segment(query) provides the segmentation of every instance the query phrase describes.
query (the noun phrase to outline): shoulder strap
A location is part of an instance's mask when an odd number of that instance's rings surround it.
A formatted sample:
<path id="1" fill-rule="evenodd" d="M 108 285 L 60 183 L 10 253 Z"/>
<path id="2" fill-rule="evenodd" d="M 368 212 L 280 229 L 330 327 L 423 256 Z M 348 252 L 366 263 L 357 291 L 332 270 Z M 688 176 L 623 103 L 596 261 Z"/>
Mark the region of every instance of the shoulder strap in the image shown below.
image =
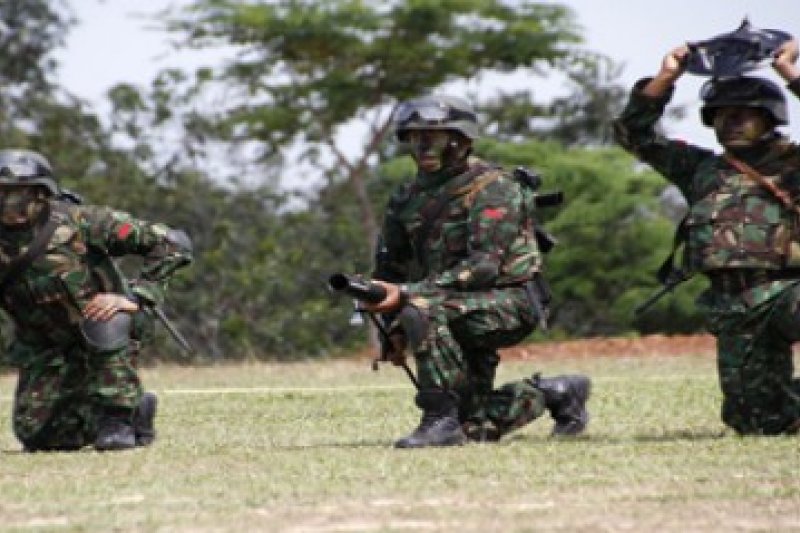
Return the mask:
<path id="1" fill-rule="evenodd" d="M 47 220 L 43 225 L 39 225 L 39 230 L 30 245 L 24 253 L 13 260 L 9 265 L 4 275 L 0 281 L 0 293 L 4 292 L 6 288 L 14 282 L 37 258 L 43 254 L 50 240 L 58 226 L 62 221 L 62 217 L 58 215 L 58 210 L 51 208 L 46 211 Z"/>
<path id="2" fill-rule="evenodd" d="M 788 210 L 800 214 L 800 208 L 794 204 L 789 193 L 770 180 L 766 179 L 763 175 L 746 163 L 726 152 L 723 157 L 726 161 L 737 170 L 748 177 L 771 194 Z"/>
<path id="3" fill-rule="evenodd" d="M 431 208 L 423 211 L 422 216 L 422 223 L 418 231 L 414 240 L 414 247 L 417 251 L 421 250 L 428 237 L 435 222 L 439 217 L 449 201 L 453 198 L 470 192 L 469 185 L 472 180 L 493 167 L 487 165 L 479 164 L 453 179 L 442 191 Z"/>

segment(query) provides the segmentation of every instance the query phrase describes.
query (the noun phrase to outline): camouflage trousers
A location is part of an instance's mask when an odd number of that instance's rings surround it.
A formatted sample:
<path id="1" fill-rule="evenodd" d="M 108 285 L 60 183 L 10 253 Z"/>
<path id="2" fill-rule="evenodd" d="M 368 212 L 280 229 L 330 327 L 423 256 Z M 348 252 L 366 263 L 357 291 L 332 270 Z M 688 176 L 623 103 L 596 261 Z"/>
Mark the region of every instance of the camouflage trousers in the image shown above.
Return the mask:
<path id="1" fill-rule="evenodd" d="M 88 351 L 79 344 L 59 349 L 38 349 L 16 341 L 12 346 L 13 360 L 18 362 L 19 374 L 12 416 L 13 430 L 27 450 L 74 450 L 95 442 L 99 417 L 108 412 L 132 414 L 142 395 L 141 383 L 127 347 L 115 351 L 99 353 Z"/>
<path id="2" fill-rule="evenodd" d="M 701 296 L 702 307 L 706 313 L 709 330 L 717 337 L 718 371 L 721 389 L 723 394 L 722 421 L 741 434 L 759 434 L 772 435 L 797 431 L 800 427 L 800 379 L 794 377 L 792 344 L 800 339 L 800 285 L 794 284 L 789 286 L 775 297 L 752 307 L 744 301 L 730 295 L 708 292 Z"/>
<path id="3" fill-rule="evenodd" d="M 427 333 L 421 343 L 413 349 L 420 389 L 439 389 L 455 392 L 459 400 L 459 416 L 462 423 L 488 426 L 500 434 L 507 433 L 528 423 L 541 415 L 545 408 L 543 394 L 527 379 L 506 383 L 498 388 L 494 387 L 496 370 L 500 360 L 497 349 L 517 344 L 533 331 L 536 320 L 524 288 L 508 288 L 469 293 L 445 292 L 426 294 L 420 299 L 413 299 L 412 304 L 421 311 L 427 323 Z"/>

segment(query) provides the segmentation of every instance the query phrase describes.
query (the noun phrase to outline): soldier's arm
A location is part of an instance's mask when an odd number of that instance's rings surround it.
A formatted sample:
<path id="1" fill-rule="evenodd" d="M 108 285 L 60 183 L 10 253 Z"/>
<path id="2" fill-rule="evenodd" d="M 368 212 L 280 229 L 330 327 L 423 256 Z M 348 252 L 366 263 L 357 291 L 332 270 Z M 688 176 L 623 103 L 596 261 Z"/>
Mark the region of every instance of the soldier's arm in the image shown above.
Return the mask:
<path id="1" fill-rule="evenodd" d="M 192 245 L 187 235 L 182 231 L 172 229 L 162 223 L 153 223 L 135 218 L 126 213 L 106 208 L 87 206 L 82 209 L 82 219 L 89 244 L 113 257 L 136 255 L 144 257 L 141 272 L 132 289 L 136 296 L 148 302 L 158 304 L 162 302 L 169 278 L 177 270 L 192 262 Z"/>
<path id="2" fill-rule="evenodd" d="M 714 154 L 711 151 L 681 142 L 668 139 L 656 131 L 656 125 L 663 115 L 665 107 L 671 99 L 675 83 L 682 73 L 688 47 L 679 47 L 665 56 L 661 68 L 655 77 L 639 80 L 633 88 L 628 103 L 620 116 L 613 124 L 615 140 L 625 149 L 647 163 L 669 180 L 676 184 L 687 197 L 690 195 L 691 179 L 697 166 L 705 159 Z"/>

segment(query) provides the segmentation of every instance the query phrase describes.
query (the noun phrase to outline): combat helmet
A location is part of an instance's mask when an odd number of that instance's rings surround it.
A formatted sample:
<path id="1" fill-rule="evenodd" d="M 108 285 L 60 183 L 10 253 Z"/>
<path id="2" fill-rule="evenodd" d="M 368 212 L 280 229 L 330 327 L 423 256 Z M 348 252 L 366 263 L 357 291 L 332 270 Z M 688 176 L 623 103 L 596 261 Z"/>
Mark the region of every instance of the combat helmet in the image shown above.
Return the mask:
<path id="1" fill-rule="evenodd" d="M 765 110 L 771 117 L 775 125 L 788 125 L 788 117 L 787 102 L 784 94 L 778 85 L 766 79 L 756 77 L 740 76 L 740 77 L 713 79 L 706 82 L 700 90 L 700 95 L 704 103 L 700 111 L 703 125 L 712 126 L 714 114 L 718 108 L 735 106 L 757 108 Z"/>
<path id="2" fill-rule="evenodd" d="M 59 189 L 50 164 L 45 157 L 36 152 L 23 149 L 1 149 L 0 154 L 0 185 L 42 185 L 51 196 L 59 196 Z"/>
<path id="3" fill-rule="evenodd" d="M 394 114 L 395 134 L 399 141 L 405 141 L 407 132 L 413 130 L 455 130 L 470 140 L 478 139 L 479 135 L 476 113 L 466 101 L 457 97 L 441 95 L 435 95 L 407 101 L 399 104 Z"/>

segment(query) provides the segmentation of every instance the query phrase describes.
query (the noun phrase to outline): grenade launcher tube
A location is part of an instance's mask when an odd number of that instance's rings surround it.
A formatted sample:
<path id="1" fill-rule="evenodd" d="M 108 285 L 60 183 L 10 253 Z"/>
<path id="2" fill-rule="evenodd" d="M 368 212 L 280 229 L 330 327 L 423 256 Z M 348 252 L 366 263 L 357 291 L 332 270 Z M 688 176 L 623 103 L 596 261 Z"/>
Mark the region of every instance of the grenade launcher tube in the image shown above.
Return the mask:
<path id="1" fill-rule="evenodd" d="M 328 278 L 328 285 L 332 291 L 342 292 L 362 302 L 373 304 L 378 303 L 384 300 L 386 296 L 386 290 L 382 287 L 374 283 L 366 282 L 360 279 L 340 273 L 335 273 Z"/>

